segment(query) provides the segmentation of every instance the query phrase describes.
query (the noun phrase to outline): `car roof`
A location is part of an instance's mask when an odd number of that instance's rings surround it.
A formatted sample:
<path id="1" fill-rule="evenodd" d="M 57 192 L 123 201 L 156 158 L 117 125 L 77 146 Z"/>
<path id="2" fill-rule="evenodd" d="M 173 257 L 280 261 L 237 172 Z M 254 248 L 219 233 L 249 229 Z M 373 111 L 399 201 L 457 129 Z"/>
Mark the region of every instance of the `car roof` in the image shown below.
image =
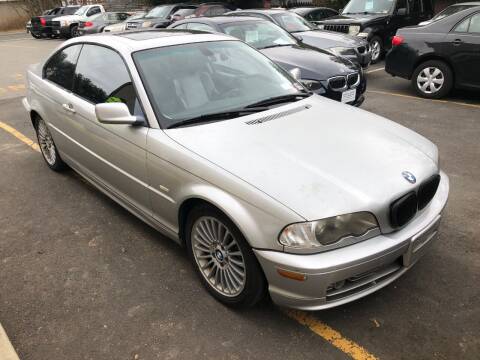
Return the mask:
<path id="1" fill-rule="evenodd" d="M 264 22 L 268 22 L 268 21 L 257 17 L 241 16 L 216 16 L 214 17 L 204 17 L 184 19 L 174 23 L 173 25 L 184 23 L 191 23 L 196 22 L 216 24 L 221 24 L 237 22 L 253 21 Z"/>
<path id="2" fill-rule="evenodd" d="M 211 34 L 199 31 L 188 30 L 162 29 L 146 29 L 144 30 L 132 30 L 116 33 L 102 33 L 73 38 L 64 43 L 66 45 L 71 45 L 79 43 L 92 43 L 105 46 L 110 47 L 120 52 L 125 54 L 147 49 L 183 44 L 225 40 L 238 41 L 238 40 L 230 36 L 222 34 Z"/>
<path id="3" fill-rule="evenodd" d="M 241 13 L 242 11 L 243 13 L 248 12 L 252 13 L 269 14 L 276 14 L 281 13 L 288 12 L 288 10 L 282 9 L 241 9 L 243 10 L 239 10 L 235 11 L 229 13 L 231 14 L 235 14 L 233 13 L 237 12 Z"/>

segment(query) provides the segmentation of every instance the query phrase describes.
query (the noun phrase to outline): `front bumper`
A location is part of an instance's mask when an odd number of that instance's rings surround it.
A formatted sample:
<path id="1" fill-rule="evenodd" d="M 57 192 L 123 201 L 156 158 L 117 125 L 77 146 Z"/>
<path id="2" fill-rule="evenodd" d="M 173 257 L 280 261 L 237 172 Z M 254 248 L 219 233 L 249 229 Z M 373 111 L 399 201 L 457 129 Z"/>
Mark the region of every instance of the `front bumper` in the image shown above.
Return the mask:
<path id="1" fill-rule="evenodd" d="M 363 297 L 380 289 L 392 282 L 407 271 L 427 252 L 436 236 L 440 222 L 442 211 L 447 202 L 449 189 L 449 181 L 447 175 L 441 172 L 442 179 L 436 194 L 429 205 L 417 217 L 401 230 L 388 234 L 383 234 L 368 240 L 346 247 L 318 254 L 304 255 L 254 249 L 255 253 L 261 265 L 269 283 L 269 290 L 272 300 L 279 305 L 304 310 L 321 310 L 341 305 Z M 292 280 L 279 275 L 278 269 L 296 272 L 306 275 L 304 281 Z"/>

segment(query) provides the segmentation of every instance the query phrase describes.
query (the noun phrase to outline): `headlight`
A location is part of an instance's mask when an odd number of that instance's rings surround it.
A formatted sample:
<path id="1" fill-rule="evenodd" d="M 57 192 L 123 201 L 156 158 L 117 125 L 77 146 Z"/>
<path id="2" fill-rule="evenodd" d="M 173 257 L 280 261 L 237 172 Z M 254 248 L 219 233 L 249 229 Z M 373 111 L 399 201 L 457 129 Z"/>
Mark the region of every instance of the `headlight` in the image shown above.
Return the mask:
<path id="1" fill-rule="evenodd" d="M 321 24 L 317 25 L 318 29 L 323 30 L 324 28 L 324 24 Z"/>
<path id="2" fill-rule="evenodd" d="M 146 21 L 142 23 L 142 27 L 151 27 L 153 23 L 151 22 L 153 21 Z"/>
<path id="3" fill-rule="evenodd" d="M 279 242 L 286 247 L 296 249 L 302 249 L 321 250 L 322 246 L 330 248 L 335 247 L 335 243 L 348 238 L 354 242 L 371 230 L 373 230 L 379 227 L 376 219 L 374 215 L 368 212 L 359 212 L 357 213 L 342 215 L 310 222 L 292 224 L 283 229 L 279 237 Z"/>
<path id="4" fill-rule="evenodd" d="M 312 91 L 320 90 L 319 89 L 323 87 L 322 86 L 320 81 L 314 80 L 304 79 L 300 79 L 300 82 L 308 89 Z"/>
<path id="5" fill-rule="evenodd" d="M 339 47 L 328 48 L 329 51 L 338 56 L 345 56 L 352 55 L 356 55 L 355 51 L 353 48 Z"/>
<path id="6" fill-rule="evenodd" d="M 70 25 L 70 22 L 67 20 L 61 20 L 60 23 L 61 27 L 66 27 Z"/>
<path id="7" fill-rule="evenodd" d="M 349 35 L 356 35 L 358 34 L 360 30 L 360 26 L 358 25 L 350 25 L 349 28 Z"/>
<path id="8" fill-rule="evenodd" d="M 366 38 L 368 38 L 369 33 L 367 32 L 360 32 L 356 35 L 359 37 Z"/>

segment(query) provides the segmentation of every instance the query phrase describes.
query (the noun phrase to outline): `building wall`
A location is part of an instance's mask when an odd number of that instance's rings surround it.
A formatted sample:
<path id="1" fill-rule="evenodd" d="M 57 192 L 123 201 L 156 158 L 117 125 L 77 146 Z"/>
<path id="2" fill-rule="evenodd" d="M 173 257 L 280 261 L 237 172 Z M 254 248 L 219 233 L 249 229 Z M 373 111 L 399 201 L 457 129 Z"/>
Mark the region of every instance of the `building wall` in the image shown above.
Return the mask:
<path id="1" fill-rule="evenodd" d="M 10 1 L 0 0 L 0 31 L 21 29 L 25 27 L 26 22 L 28 21 L 29 17 L 25 12 L 19 5 L 19 1 Z"/>

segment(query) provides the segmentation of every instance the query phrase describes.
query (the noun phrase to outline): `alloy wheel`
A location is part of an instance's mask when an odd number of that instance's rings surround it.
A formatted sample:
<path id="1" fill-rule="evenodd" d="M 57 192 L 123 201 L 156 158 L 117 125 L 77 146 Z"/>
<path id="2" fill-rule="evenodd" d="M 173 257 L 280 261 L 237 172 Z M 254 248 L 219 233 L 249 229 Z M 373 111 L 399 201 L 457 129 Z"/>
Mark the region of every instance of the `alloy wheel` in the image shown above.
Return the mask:
<path id="1" fill-rule="evenodd" d="M 49 165 L 53 166 L 56 161 L 56 152 L 54 143 L 51 135 L 44 121 L 40 120 L 37 127 L 37 134 L 40 148 L 45 159 Z"/>
<path id="2" fill-rule="evenodd" d="M 426 67 L 418 74 L 417 79 L 417 85 L 420 90 L 424 93 L 429 94 L 433 94 L 439 91 L 442 87 L 445 81 L 444 73 L 439 69 L 435 67 Z"/>
<path id="3" fill-rule="evenodd" d="M 202 275 L 212 288 L 220 294 L 227 297 L 234 297 L 240 294 L 244 290 L 246 279 L 246 267 L 243 255 L 240 247 L 235 237 L 222 222 L 213 217 L 208 216 L 204 216 L 197 219 L 193 225 L 191 232 L 191 238 L 193 254 L 197 265 Z"/>
<path id="4" fill-rule="evenodd" d="M 374 62 L 378 60 L 380 56 L 381 52 L 381 45 L 379 41 L 377 40 L 373 40 L 370 45 L 372 54 L 372 61 Z"/>

